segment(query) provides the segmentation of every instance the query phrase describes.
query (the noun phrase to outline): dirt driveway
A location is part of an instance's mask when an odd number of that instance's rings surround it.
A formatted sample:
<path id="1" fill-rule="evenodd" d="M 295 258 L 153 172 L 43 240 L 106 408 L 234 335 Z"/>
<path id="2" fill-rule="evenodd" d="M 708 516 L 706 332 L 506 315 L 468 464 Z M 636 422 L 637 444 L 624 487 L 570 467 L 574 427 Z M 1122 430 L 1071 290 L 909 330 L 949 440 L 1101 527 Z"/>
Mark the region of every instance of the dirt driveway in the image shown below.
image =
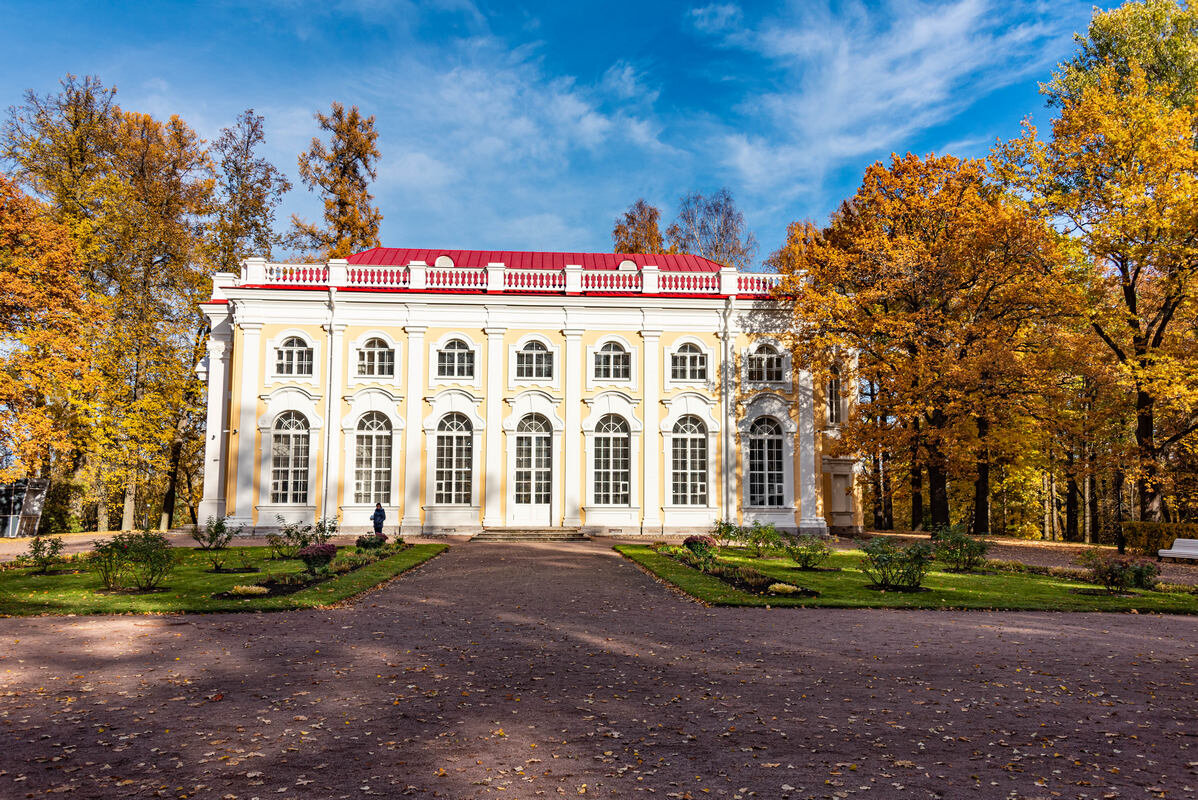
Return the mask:
<path id="1" fill-rule="evenodd" d="M 464 544 L 346 608 L 273 614 L 154 617 L 0 619 L 0 798 L 21 798 L 71 791 L 74 797 L 348 798 L 367 797 L 789 797 L 1096 798 L 1191 797 L 1198 788 L 1198 717 L 1194 687 L 1198 655 L 1198 618 L 1129 615 L 740 609 L 708 609 L 661 587 L 600 542 L 558 545 Z"/>

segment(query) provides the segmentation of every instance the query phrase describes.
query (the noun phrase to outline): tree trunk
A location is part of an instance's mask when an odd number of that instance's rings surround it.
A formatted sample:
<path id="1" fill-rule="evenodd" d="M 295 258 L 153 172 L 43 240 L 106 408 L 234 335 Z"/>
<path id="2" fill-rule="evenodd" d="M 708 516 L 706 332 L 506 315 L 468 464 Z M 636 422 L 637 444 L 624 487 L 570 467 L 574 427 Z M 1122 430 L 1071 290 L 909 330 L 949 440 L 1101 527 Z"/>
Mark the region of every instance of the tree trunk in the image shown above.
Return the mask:
<path id="1" fill-rule="evenodd" d="M 1042 539 L 1047 540 L 1051 540 L 1052 536 L 1050 483 L 1049 474 L 1046 470 L 1042 475 L 1043 520 L 1042 521 Z"/>
<path id="2" fill-rule="evenodd" d="M 884 450 L 882 453 L 882 481 L 883 515 L 883 530 L 893 530 L 894 526 L 893 503 L 890 469 L 890 454 Z"/>
<path id="3" fill-rule="evenodd" d="M 1138 390 L 1136 398 L 1136 427 L 1135 431 L 1139 471 L 1137 483 L 1139 498 L 1140 521 L 1163 521 L 1162 496 L 1160 492 L 1158 479 L 1159 467 L 1154 438 L 1154 407 L 1153 398 L 1143 390 Z"/>
<path id="4" fill-rule="evenodd" d="M 166 531 L 172 529 L 176 502 L 176 489 L 178 481 L 182 442 L 177 437 L 172 443 L 171 448 L 167 486 L 163 501 L 159 524 L 159 530 Z"/>
<path id="5" fill-rule="evenodd" d="M 1087 473 L 1084 479 L 1083 488 L 1084 509 L 1083 516 L 1083 536 L 1086 544 L 1092 544 L 1094 540 L 1094 525 L 1096 516 L 1094 500 L 1095 496 L 1093 475 Z"/>
<path id="6" fill-rule="evenodd" d="M 110 529 L 110 525 L 108 505 L 108 493 L 102 478 L 97 478 L 97 491 L 98 495 L 97 506 L 97 520 L 96 524 L 97 532 L 105 532 Z"/>
<path id="7" fill-rule="evenodd" d="M 1061 537 L 1060 510 L 1059 507 L 1060 503 L 1055 472 L 1050 471 L 1049 476 L 1050 500 L 1052 536 L 1051 537 L 1053 541 L 1059 541 Z"/>
<path id="8" fill-rule="evenodd" d="M 1066 456 L 1067 478 L 1065 512 L 1066 516 L 1064 537 L 1066 541 L 1075 542 L 1080 540 L 1079 529 L 1079 488 L 1075 474 L 1076 462 L 1074 453 L 1071 448 Z"/>
<path id="9" fill-rule="evenodd" d="M 911 500 L 911 530 L 921 530 L 923 525 L 924 509 L 922 483 L 922 468 L 918 461 L 913 458 L 911 463 L 910 478 Z"/>
<path id="10" fill-rule="evenodd" d="M 950 524 L 947 471 L 940 459 L 930 459 L 927 467 L 928 473 L 930 514 L 931 527 L 934 537 L 937 532 Z"/>
<path id="11" fill-rule="evenodd" d="M 988 420 L 982 417 L 976 417 L 976 424 L 980 445 L 977 457 L 975 485 L 973 524 L 973 531 L 975 535 L 988 535 L 990 531 L 990 464 L 988 447 L 986 443 L 990 425 Z"/>
<path id="12" fill-rule="evenodd" d="M 1124 513 L 1123 494 L 1125 478 L 1122 470 L 1116 470 L 1114 477 L 1115 503 L 1115 529 L 1117 550 L 1120 555 L 1124 554 L 1126 545 L 1122 525 L 1124 518 Z"/>
<path id="13" fill-rule="evenodd" d="M 124 531 L 134 530 L 135 525 L 135 478 L 131 477 L 125 486 L 121 528 Z"/>

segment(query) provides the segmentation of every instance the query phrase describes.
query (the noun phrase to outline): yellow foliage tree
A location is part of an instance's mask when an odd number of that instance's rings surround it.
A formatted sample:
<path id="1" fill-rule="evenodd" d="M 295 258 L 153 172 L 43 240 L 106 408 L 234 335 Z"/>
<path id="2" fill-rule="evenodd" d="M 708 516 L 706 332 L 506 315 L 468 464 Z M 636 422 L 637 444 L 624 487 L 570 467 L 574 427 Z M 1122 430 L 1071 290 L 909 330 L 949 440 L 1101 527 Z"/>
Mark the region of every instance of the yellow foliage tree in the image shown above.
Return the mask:
<path id="1" fill-rule="evenodd" d="M 661 214 L 660 210 L 642 198 L 636 201 L 621 217 L 616 219 L 612 232 L 613 248 L 614 253 L 645 253 L 658 254 L 667 252 L 659 225 Z"/>

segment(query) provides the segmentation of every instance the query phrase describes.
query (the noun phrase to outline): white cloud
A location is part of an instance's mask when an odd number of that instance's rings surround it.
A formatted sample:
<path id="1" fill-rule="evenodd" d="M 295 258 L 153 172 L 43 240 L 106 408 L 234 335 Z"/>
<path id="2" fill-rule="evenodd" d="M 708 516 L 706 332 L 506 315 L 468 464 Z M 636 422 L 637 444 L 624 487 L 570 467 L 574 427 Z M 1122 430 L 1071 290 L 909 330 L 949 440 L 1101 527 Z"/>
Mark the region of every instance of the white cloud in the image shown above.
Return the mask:
<path id="1" fill-rule="evenodd" d="M 655 102 L 659 95 L 659 90 L 648 88 L 645 76 L 627 61 L 619 60 L 610 66 L 603 75 L 602 86 L 608 93 L 621 100 L 637 100 L 650 105 Z"/>
<path id="2" fill-rule="evenodd" d="M 688 17 L 696 29 L 706 33 L 713 33 L 725 31 L 739 24 L 743 15 L 739 6 L 732 4 L 713 3 L 702 7 L 691 9 L 688 13 Z"/>

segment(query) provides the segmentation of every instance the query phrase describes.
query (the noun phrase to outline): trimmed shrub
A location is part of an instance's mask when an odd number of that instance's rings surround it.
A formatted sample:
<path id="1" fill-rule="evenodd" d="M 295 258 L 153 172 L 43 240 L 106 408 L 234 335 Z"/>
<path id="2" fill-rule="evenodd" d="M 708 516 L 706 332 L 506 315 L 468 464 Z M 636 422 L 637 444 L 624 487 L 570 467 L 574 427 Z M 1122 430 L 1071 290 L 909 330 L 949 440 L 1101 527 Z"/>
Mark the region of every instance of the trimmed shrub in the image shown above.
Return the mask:
<path id="1" fill-rule="evenodd" d="M 229 594 L 235 596 L 244 596 L 248 597 L 255 596 L 260 596 L 269 594 L 269 588 L 259 585 L 235 585 L 229 590 Z"/>
<path id="2" fill-rule="evenodd" d="M 701 557 L 714 557 L 717 545 L 715 539 L 709 535 L 693 535 L 687 537 L 682 544 L 693 553 Z"/>
<path id="3" fill-rule="evenodd" d="M 298 557 L 303 560 L 307 571 L 314 574 L 327 568 L 329 564 L 337 554 L 338 546 L 328 543 L 312 544 L 299 550 Z"/>
<path id="4" fill-rule="evenodd" d="M 227 547 L 234 536 L 239 535 L 242 530 L 240 526 L 234 529 L 228 527 L 227 519 L 223 517 L 215 518 L 209 516 L 202 530 L 198 525 L 191 535 L 201 550 L 219 550 Z"/>
<path id="5" fill-rule="evenodd" d="M 781 545 L 782 539 L 781 535 L 774 524 L 770 523 L 763 524 L 759 520 L 754 522 L 752 526 L 746 530 L 742 529 L 755 558 L 764 558 L 768 551 Z"/>
<path id="6" fill-rule="evenodd" d="M 977 569 L 985 560 L 985 555 L 989 547 L 988 543 L 965 533 L 961 526 L 951 526 L 941 531 L 934 547 L 936 558 L 947 565 L 954 571 L 967 572 Z"/>
<path id="7" fill-rule="evenodd" d="M 803 570 L 811 570 L 816 568 L 827 560 L 832 555 L 832 548 L 823 538 L 808 534 L 804 534 L 795 539 L 785 543 L 784 548 L 788 556 L 792 560 Z"/>
<path id="8" fill-rule="evenodd" d="M 1159 550 L 1171 548 L 1174 541 L 1179 538 L 1198 538 L 1198 524 L 1193 523 L 1129 522 L 1120 523 L 1127 550 L 1135 554 L 1150 557 L 1156 557 Z"/>
<path id="9" fill-rule="evenodd" d="M 371 533 L 358 536 L 355 543 L 358 548 L 364 550 L 370 550 L 380 548 L 389 541 L 386 534 L 378 533 Z"/>
<path id="10" fill-rule="evenodd" d="M 34 565 L 36 573 L 46 574 L 52 566 L 60 560 L 64 544 L 59 536 L 52 535 L 44 536 L 38 532 L 31 540 L 29 544 L 29 549 L 23 558 Z"/>
<path id="11" fill-rule="evenodd" d="M 933 560 L 933 552 L 931 546 L 922 542 L 913 543 L 904 548 L 897 547 L 893 541 L 885 537 L 876 537 L 868 542 L 863 548 L 865 557 L 862 563 L 862 570 L 875 587 L 888 590 L 912 591 L 920 588 Z"/>
<path id="12" fill-rule="evenodd" d="M 1089 580 L 1102 586 L 1108 591 L 1114 593 L 1132 588 L 1151 589 L 1155 587 L 1159 573 L 1159 567 L 1152 561 L 1132 558 L 1096 548 L 1086 551 L 1079 556 L 1077 561 L 1088 569 Z"/>
<path id="13" fill-rule="evenodd" d="M 721 548 L 726 548 L 735 542 L 743 541 L 745 537 L 743 528 L 729 520 L 718 520 L 713 525 L 710 534 L 713 539 L 718 543 Z"/>

